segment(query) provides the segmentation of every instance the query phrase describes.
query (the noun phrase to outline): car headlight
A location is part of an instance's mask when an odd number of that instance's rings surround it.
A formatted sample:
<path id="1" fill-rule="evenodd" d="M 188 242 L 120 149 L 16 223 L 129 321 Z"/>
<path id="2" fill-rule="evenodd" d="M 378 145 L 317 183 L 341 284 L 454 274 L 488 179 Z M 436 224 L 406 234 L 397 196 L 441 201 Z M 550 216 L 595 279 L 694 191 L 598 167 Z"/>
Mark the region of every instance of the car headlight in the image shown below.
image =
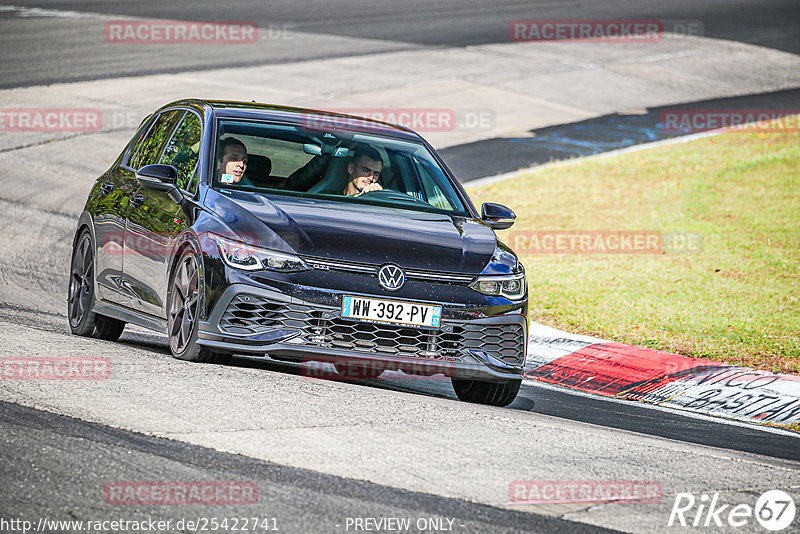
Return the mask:
<path id="1" fill-rule="evenodd" d="M 265 269 L 280 272 L 293 272 L 309 270 L 309 268 L 302 259 L 294 255 L 266 249 L 243 243 L 228 240 L 219 236 L 211 235 L 212 239 L 216 242 L 223 260 L 228 266 L 244 270 L 252 271 Z"/>
<path id="2" fill-rule="evenodd" d="M 515 275 L 493 276 L 489 276 L 479 277 L 472 282 L 469 287 L 483 294 L 493 296 L 503 296 L 511 300 L 519 300 L 525 295 L 526 289 L 525 276 L 523 272 Z"/>

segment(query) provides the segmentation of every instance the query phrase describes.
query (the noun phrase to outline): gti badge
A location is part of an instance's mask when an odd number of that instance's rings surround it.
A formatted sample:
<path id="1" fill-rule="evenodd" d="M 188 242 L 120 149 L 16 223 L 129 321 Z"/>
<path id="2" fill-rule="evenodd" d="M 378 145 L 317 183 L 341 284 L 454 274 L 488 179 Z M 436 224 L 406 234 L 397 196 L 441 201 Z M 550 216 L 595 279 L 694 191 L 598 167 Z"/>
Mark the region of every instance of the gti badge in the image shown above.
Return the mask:
<path id="1" fill-rule="evenodd" d="M 380 268 L 378 272 L 378 280 L 381 287 L 389 291 L 396 291 L 402 288 L 406 279 L 403 272 L 397 265 L 388 264 Z"/>

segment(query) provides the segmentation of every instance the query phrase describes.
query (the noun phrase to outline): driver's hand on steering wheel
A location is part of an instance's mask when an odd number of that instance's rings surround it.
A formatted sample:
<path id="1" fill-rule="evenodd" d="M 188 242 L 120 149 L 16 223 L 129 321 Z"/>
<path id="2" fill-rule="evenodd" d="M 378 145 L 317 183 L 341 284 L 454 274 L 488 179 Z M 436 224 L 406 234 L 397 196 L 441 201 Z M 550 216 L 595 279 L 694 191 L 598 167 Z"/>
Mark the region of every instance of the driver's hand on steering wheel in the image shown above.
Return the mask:
<path id="1" fill-rule="evenodd" d="M 374 182 L 364 186 L 360 192 L 353 196 L 357 197 L 369 192 L 378 191 L 383 190 L 383 188 L 378 182 Z"/>

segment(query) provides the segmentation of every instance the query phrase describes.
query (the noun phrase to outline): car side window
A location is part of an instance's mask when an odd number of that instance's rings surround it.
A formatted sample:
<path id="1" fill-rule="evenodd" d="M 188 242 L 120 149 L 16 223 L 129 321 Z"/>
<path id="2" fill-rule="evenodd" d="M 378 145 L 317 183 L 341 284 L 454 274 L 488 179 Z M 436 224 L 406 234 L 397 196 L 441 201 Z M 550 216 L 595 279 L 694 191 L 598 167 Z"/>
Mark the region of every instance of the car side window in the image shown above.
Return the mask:
<path id="1" fill-rule="evenodd" d="M 121 165 L 129 166 L 133 157 L 136 155 L 147 133 L 152 122 L 151 120 L 152 116 L 151 114 L 143 120 L 138 129 L 132 146 Z"/>
<path id="2" fill-rule="evenodd" d="M 129 166 L 136 170 L 150 164 L 156 163 L 161 152 L 161 150 L 178 117 L 183 111 L 174 110 L 162 113 L 157 119 L 141 143 L 136 153 L 133 157 Z"/>
<path id="3" fill-rule="evenodd" d="M 198 158 L 201 135 L 201 125 L 199 117 L 191 112 L 187 112 L 177 127 L 174 134 L 167 144 L 159 163 L 173 166 L 178 170 L 177 187 L 192 192 L 196 190 L 196 176 L 195 169 Z"/>

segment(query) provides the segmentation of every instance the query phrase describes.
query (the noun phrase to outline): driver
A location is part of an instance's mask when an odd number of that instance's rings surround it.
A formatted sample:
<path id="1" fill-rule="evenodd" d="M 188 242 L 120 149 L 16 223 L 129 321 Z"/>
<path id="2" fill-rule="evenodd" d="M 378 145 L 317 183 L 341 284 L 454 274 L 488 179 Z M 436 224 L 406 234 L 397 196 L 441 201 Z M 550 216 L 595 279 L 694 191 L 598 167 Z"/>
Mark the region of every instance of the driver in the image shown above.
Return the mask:
<path id="1" fill-rule="evenodd" d="M 348 182 L 342 194 L 349 196 L 359 196 L 365 193 L 373 191 L 381 191 L 383 188 L 378 182 L 383 167 L 381 155 L 377 150 L 369 146 L 357 147 L 352 160 L 348 165 Z"/>
<path id="2" fill-rule="evenodd" d="M 227 137 L 220 142 L 217 170 L 218 180 L 223 184 L 233 184 L 251 186 L 255 185 L 245 175 L 248 159 L 247 149 L 243 142 L 238 139 L 231 137 Z"/>

